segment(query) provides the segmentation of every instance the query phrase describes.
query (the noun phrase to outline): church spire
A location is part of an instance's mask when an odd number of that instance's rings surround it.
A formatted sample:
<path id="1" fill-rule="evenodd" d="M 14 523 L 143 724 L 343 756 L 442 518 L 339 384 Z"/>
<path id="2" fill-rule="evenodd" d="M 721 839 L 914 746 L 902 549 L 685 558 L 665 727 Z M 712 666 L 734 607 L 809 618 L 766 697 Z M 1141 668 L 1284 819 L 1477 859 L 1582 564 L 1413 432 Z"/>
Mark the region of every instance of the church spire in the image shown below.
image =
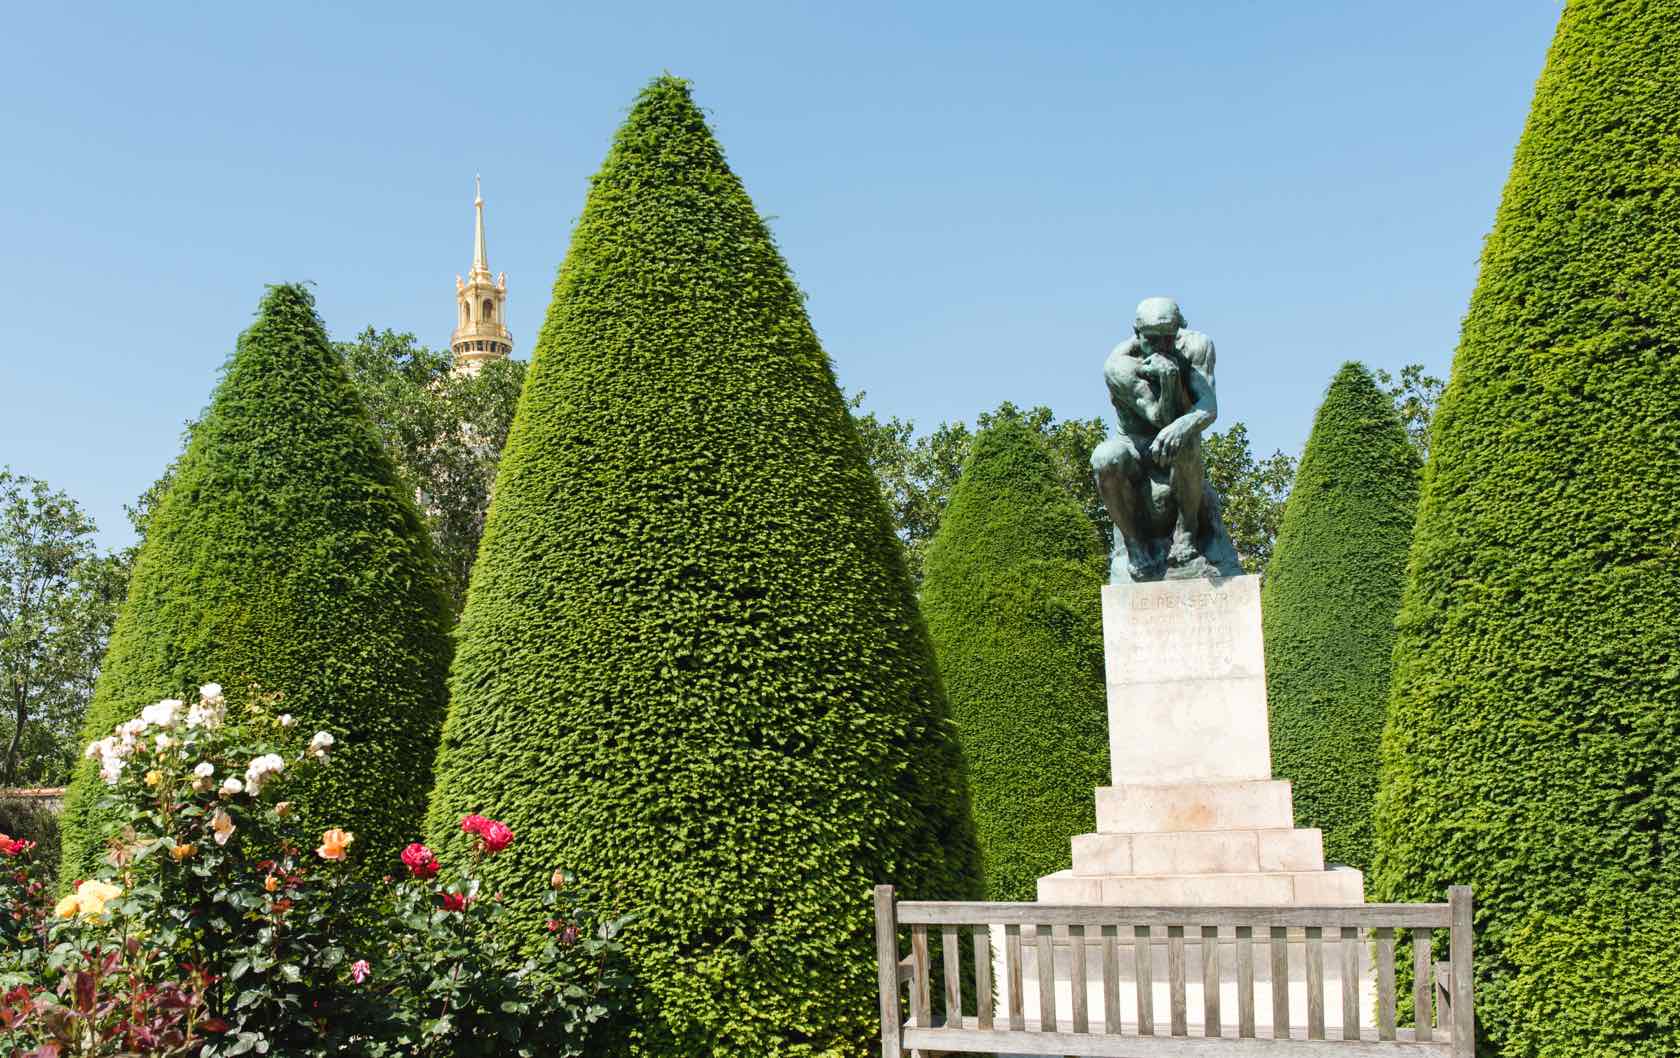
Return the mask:
<path id="1" fill-rule="evenodd" d="M 458 274 L 456 278 L 458 320 L 451 342 L 455 373 L 476 374 L 486 362 L 505 358 L 511 353 L 512 338 L 504 322 L 506 278 L 504 273 L 492 279 L 487 260 L 482 190 L 479 178 L 475 175 L 475 230 L 473 263 L 465 282 Z"/>
<path id="2" fill-rule="evenodd" d="M 485 243 L 483 203 L 480 178 L 475 174 L 475 236 L 473 274 L 489 275 Z"/>

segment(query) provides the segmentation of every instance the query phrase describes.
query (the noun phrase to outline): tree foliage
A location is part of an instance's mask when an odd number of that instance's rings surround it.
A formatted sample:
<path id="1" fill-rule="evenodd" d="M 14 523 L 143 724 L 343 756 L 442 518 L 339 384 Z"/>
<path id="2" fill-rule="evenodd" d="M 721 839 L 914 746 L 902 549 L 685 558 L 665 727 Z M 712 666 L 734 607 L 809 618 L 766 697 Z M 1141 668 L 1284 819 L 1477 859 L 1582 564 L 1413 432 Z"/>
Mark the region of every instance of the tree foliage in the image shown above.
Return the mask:
<path id="1" fill-rule="evenodd" d="M 1474 885 L 1478 900 L 1478 1017 L 1491 1044 L 1508 1054 L 1659 1056 L 1680 1053 L 1680 1006 L 1673 985 L 1673 941 L 1657 923 L 1680 921 L 1680 580 L 1680 94 L 1680 1 L 1579 0 L 1564 10 L 1482 261 L 1451 377 L 1434 423 L 1399 630 L 1378 815 L 1377 893 L 1388 899 L 1437 899 L 1450 882 Z M 1630 943 L 1621 926 L 1649 922 Z"/>
<path id="2" fill-rule="evenodd" d="M 1109 775 L 1100 596 L 1107 569 L 1106 547 L 1068 489 L 1038 428 L 1021 417 L 997 416 L 977 434 L 938 531 L 929 548 L 921 598 L 968 766 L 988 900 L 1035 900 L 1037 878 L 1069 866 L 1072 836 L 1095 830 L 1093 792 Z"/>
<path id="3" fill-rule="evenodd" d="M 858 393 L 849 400 L 869 464 L 878 477 L 915 581 L 921 582 L 926 551 L 937 530 L 977 433 L 961 421 L 940 423 L 929 435 L 916 437 L 914 423 L 894 416 L 883 422 L 873 411 L 859 411 L 866 394 Z M 1113 533 L 1088 465 L 1092 451 L 1106 436 L 1106 429 L 1099 418 L 1057 420 L 1050 409 L 1041 405 L 1023 410 L 1007 400 L 992 411 L 979 414 L 975 430 L 982 431 L 1001 419 L 1021 420 L 1040 435 L 1050 455 L 1057 480 L 1082 509 L 1106 545 Z"/>
<path id="4" fill-rule="evenodd" d="M 961 759 L 903 559 L 845 403 L 780 254 L 681 81 L 662 77 L 641 94 L 597 175 L 560 273 L 496 482 L 496 494 L 462 620 L 429 829 L 448 857 L 465 855 L 455 820 L 474 810 L 508 821 L 521 841 L 490 865 L 489 878 L 524 915 L 541 914 L 525 876 L 560 864 L 618 890 L 642 916 L 625 937 L 645 993 L 636 1048 L 642 1054 L 864 1054 L 878 1030 L 870 885 L 888 881 L 924 898 L 976 893 L 976 855 Z"/>
<path id="5" fill-rule="evenodd" d="M 1422 461 L 1427 461 L 1429 453 L 1429 431 L 1434 412 L 1445 386 L 1444 380 L 1427 373 L 1423 365 L 1414 363 L 1404 366 L 1397 377 L 1384 369 L 1377 369 L 1373 374 L 1393 402 L 1408 438 Z"/>
<path id="6" fill-rule="evenodd" d="M 1223 431 L 1206 433 L 1202 442 L 1207 475 L 1221 497 L 1224 523 L 1247 573 L 1263 572 L 1271 557 L 1295 474 L 1296 460 L 1280 451 L 1259 460 L 1252 453 L 1246 424 L 1237 421 Z"/>
<path id="7" fill-rule="evenodd" d="M 1322 829 L 1328 859 L 1368 870 L 1372 861 L 1371 813 L 1377 785 L 1378 752 L 1387 709 L 1394 629 L 1416 509 L 1420 464 L 1391 400 L 1362 365 L 1349 362 L 1336 374 L 1318 411 L 1289 499 L 1263 587 L 1267 679 L 1274 775 L 1292 780 L 1297 823 Z"/>
<path id="8" fill-rule="evenodd" d="M 201 681 L 220 681 L 236 710 L 260 693 L 278 693 L 299 723 L 331 731 L 342 743 L 342 767 L 309 791 L 310 823 L 354 828 L 373 865 L 389 861 L 418 828 L 444 704 L 449 612 L 425 530 L 302 286 L 276 286 L 263 298 L 255 324 L 242 335 L 207 411 L 150 521 L 88 714 L 87 739 L 104 735 L 151 700 L 186 696 Z M 106 821 L 91 810 L 98 778 L 88 765 L 79 769 L 65 806 L 65 878 L 83 877 L 100 854 Z"/>
<path id="9" fill-rule="evenodd" d="M 94 523 L 69 496 L 40 481 L 0 468 L 0 744 L 5 747 L 0 769 L 0 786 L 55 785 L 67 780 L 80 749 L 77 738 L 123 583 L 114 558 L 98 553 L 93 544 Z"/>

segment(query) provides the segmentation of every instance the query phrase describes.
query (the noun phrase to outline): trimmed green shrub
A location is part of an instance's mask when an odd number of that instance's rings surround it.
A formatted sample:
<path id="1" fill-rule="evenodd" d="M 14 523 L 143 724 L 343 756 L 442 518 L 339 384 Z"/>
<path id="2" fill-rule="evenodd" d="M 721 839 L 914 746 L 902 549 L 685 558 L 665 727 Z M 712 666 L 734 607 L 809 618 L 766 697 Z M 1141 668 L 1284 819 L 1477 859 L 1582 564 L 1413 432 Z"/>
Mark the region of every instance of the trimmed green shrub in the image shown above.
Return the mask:
<path id="1" fill-rule="evenodd" d="M 1680 1054 L 1680 1021 L 1652 1016 L 1639 995 L 1596 989 L 1559 994 L 1535 985 L 1534 920 L 1567 919 L 1591 907 L 1598 921 L 1622 921 L 1626 907 L 1680 920 L 1680 432 L 1680 91 L 1680 0 L 1578 0 L 1564 9 L 1483 260 L 1448 387 L 1436 417 L 1399 624 L 1377 817 L 1376 891 L 1382 898 L 1439 899 L 1450 882 L 1472 884 L 1477 898 L 1478 1015 L 1488 1042 L 1509 1054 L 1540 1053 L 1530 1042 L 1549 1033 L 1580 1054 L 1595 1053 L 1583 1027 L 1621 1036 L 1620 1055 Z M 1607 966 L 1624 938 L 1600 931 L 1572 939 L 1581 966 Z"/>
<path id="2" fill-rule="evenodd" d="M 1105 547 L 1078 503 L 1068 493 L 1036 432 L 1016 417 L 1000 417 L 977 435 L 928 553 L 921 600 L 969 770 L 974 812 L 988 900 L 1034 901 L 1037 877 L 1070 867 L 1072 836 L 1095 830 L 1094 789 L 1109 780 L 1100 598 L 1106 571 Z"/>
<path id="3" fill-rule="evenodd" d="M 388 873 L 400 848 L 418 835 L 445 704 L 449 609 L 426 532 L 314 310 L 312 296 L 300 285 L 271 287 L 230 361 L 148 530 L 90 705 L 84 737 L 91 742 L 160 697 L 185 697 L 203 681 L 220 682 L 233 712 L 259 694 L 284 696 L 276 707 L 336 737 L 340 762 L 301 792 L 307 822 L 355 831 L 357 857 L 370 875 Z M 67 796 L 63 822 L 64 880 L 87 876 L 104 851 L 104 821 L 94 809 L 101 784 L 91 762 L 83 762 Z"/>
<path id="4" fill-rule="evenodd" d="M 1296 821 L 1303 827 L 1322 827 L 1327 859 L 1368 870 L 1372 862 L 1371 811 L 1376 792 L 1379 750 L 1388 701 L 1394 631 L 1417 504 L 1420 464 L 1389 398 L 1362 365 L 1348 362 L 1334 377 L 1318 412 L 1297 473 L 1262 589 L 1273 773 L 1293 781 Z"/>
<path id="5" fill-rule="evenodd" d="M 457 819 L 473 810 L 508 822 L 519 838 L 485 873 L 526 915 L 539 916 L 538 895 L 522 883 L 534 868 L 565 866 L 593 884 L 615 887 L 639 918 L 625 938 L 644 990 L 636 1047 L 643 1054 L 859 1054 L 878 1033 L 870 886 L 889 881 L 922 898 L 974 896 L 978 888 L 965 776 L 924 627 L 879 489 L 787 267 L 681 80 L 664 77 L 642 92 L 596 177 L 561 272 L 504 453 L 462 623 L 429 826 L 434 842 L 454 857 L 467 854 Z"/>
<path id="6" fill-rule="evenodd" d="M 1562 914 L 1536 914 L 1515 932 L 1509 949 L 1516 971 L 1509 987 L 1508 1005 L 1523 1015 L 1510 1022 L 1504 1052 L 1541 1058 L 1640 1058 L 1675 1054 L 1680 1012 L 1680 923 L 1673 892 L 1643 891 L 1636 880 L 1625 890 L 1621 880 L 1601 879 L 1585 905 Z"/>

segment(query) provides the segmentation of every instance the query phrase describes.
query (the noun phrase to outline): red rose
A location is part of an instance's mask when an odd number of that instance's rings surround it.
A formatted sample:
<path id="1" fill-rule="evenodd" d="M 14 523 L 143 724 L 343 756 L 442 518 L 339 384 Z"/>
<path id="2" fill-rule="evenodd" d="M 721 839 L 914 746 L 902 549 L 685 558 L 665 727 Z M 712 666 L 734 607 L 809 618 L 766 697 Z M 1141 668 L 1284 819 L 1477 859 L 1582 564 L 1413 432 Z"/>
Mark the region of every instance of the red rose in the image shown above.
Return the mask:
<path id="1" fill-rule="evenodd" d="M 467 900 L 465 895 L 459 893 L 443 892 L 439 894 L 441 898 L 441 908 L 446 911 L 459 912 L 464 911 L 467 905 Z"/>
<path id="2" fill-rule="evenodd" d="M 439 871 L 440 865 L 434 853 L 422 843 L 411 843 L 401 852 L 401 860 L 415 879 L 429 879 L 435 877 Z"/>
<path id="3" fill-rule="evenodd" d="M 492 820 L 475 813 L 466 815 L 461 821 L 460 828 L 464 833 L 480 835 Z"/>
<path id="4" fill-rule="evenodd" d="M 514 834 L 507 825 L 499 821 L 490 820 L 478 834 L 486 852 L 492 854 L 498 853 L 508 847 L 514 839 Z"/>

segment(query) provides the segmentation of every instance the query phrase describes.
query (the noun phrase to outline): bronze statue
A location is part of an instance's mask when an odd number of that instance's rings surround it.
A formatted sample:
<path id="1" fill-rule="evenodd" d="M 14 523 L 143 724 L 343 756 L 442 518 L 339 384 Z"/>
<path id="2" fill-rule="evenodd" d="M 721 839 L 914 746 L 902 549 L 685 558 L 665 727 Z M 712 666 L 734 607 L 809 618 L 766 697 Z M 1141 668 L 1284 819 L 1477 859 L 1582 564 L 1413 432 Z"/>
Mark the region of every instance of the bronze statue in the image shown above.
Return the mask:
<path id="1" fill-rule="evenodd" d="M 1133 336 L 1114 350 L 1104 365 L 1105 378 L 1119 422 L 1119 433 L 1098 447 L 1091 458 L 1097 486 L 1118 534 L 1110 569 L 1110 583 L 1240 575 L 1243 571 L 1220 515 L 1219 497 L 1206 477 L 1200 434 L 1216 420 L 1215 350 L 1208 336 L 1186 328 L 1177 303 L 1166 297 L 1150 297 L 1138 305 Z"/>

